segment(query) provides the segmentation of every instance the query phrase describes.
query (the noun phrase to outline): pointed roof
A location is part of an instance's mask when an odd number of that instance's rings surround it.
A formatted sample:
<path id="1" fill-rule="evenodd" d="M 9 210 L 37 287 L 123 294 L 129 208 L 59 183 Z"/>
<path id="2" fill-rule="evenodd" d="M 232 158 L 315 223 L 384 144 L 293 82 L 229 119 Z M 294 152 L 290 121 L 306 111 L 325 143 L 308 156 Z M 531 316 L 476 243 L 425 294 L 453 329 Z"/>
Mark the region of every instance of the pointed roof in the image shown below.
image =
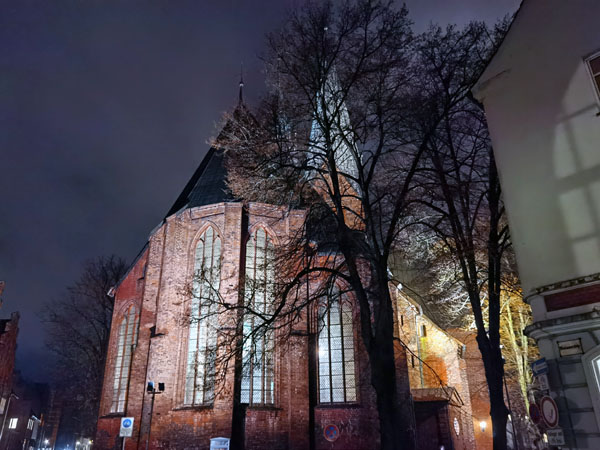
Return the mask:
<path id="1" fill-rule="evenodd" d="M 217 148 L 211 147 L 175 202 L 168 212 L 165 217 L 169 216 L 184 208 L 190 208 L 224 202 L 229 202 L 235 200 L 226 184 L 226 177 L 227 173 L 224 163 L 224 151 Z"/>
<path id="2" fill-rule="evenodd" d="M 166 215 L 168 217 L 184 208 L 191 208 L 218 203 L 240 201 L 235 198 L 226 184 L 227 174 L 224 151 L 222 147 L 213 145 L 209 150 L 175 202 Z M 233 118 L 228 121 L 222 129 L 215 142 L 221 141 L 224 134 L 231 133 L 232 120 L 240 122 L 245 121 L 253 125 L 257 125 L 256 120 L 240 97 L 240 102 L 232 113 Z"/>

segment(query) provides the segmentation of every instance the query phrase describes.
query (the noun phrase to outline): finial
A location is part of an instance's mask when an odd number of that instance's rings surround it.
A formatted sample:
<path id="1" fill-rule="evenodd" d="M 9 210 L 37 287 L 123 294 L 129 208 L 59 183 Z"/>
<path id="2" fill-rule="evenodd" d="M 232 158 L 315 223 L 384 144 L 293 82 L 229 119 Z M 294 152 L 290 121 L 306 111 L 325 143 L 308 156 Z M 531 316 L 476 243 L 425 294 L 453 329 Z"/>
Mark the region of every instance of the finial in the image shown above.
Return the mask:
<path id="1" fill-rule="evenodd" d="M 239 105 L 242 105 L 243 103 L 243 88 L 244 84 L 243 77 L 243 63 L 241 64 L 240 73 L 239 92 Z"/>

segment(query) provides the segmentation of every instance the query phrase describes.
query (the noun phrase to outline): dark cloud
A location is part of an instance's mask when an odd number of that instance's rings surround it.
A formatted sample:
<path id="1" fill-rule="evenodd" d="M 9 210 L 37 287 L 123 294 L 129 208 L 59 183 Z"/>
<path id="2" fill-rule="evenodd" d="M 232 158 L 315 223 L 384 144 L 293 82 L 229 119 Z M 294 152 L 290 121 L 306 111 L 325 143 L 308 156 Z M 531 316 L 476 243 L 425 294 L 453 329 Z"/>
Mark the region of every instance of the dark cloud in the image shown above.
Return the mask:
<path id="1" fill-rule="evenodd" d="M 302 2 L 291 0 L 199 2 L 195 0 L 172 2 L 104 1 L 40 1 L 18 0 L 1 2 L 0 19 L 0 278 L 7 282 L 1 316 L 18 309 L 22 315 L 17 365 L 29 376 L 42 381 L 47 375 L 43 366 L 52 359 L 44 352 L 42 328 L 37 314 L 43 302 L 56 297 L 76 278 L 85 259 L 115 253 L 131 260 L 144 243 L 150 230 L 159 222 L 207 150 L 206 142 L 215 132 L 221 113 L 235 105 L 240 66 L 244 62 L 247 98 L 254 102 L 262 90 L 260 54 L 266 31 L 276 28 L 286 9 Z M 519 0 L 461 0 L 451 1 L 415 0 L 407 2 L 418 29 L 423 29 L 431 21 L 464 23 L 473 18 L 492 21 L 516 9 Z"/>

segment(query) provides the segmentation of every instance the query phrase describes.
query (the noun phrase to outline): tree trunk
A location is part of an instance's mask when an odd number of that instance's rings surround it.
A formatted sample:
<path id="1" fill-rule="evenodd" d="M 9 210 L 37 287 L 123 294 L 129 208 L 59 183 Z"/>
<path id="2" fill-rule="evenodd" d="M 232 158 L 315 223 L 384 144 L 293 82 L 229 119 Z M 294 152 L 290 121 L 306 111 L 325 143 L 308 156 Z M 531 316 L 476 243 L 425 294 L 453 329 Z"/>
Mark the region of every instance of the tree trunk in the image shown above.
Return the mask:
<path id="1" fill-rule="evenodd" d="M 393 317 L 394 311 L 388 289 L 387 278 L 380 283 L 379 289 L 380 295 L 378 313 L 375 314 L 375 336 L 368 351 L 371 368 L 371 382 L 376 393 L 380 430 L 381 450 L 415 450 L 414 419 L 412 404 L 404 404 L 400 400 L 410 401 L 410 397 L 398 392 L 398 385 L 394 347 L 394 322 Z"/>
<path id="2" fill-rule="evenodd" d="M 487 336 L 478 331 L 477 339 L 484 364 L 485 372 L 490 400 L 490 414 L 492 422 L 493 446 L 493 450 L 506 450 L 507 446 L 506 431 L 507 421 L 509 412 L 505 405 L 503 375 L 504 373 L 503 362 L 500 348 L 493 349 Z"/>

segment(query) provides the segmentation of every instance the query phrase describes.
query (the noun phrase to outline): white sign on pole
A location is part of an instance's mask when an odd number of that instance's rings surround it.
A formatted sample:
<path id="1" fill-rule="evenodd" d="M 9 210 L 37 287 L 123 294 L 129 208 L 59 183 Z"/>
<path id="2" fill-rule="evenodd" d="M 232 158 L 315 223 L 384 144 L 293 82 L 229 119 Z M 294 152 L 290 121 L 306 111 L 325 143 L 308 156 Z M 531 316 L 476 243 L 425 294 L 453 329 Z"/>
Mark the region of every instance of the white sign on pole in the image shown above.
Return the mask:
<path id="1" fill-rule="evenodd" d="M 210 443 L 210 450 L 229 450 L 230 446 L 230 438 L 218 437 L 216 438 L 211 438 Z"/>
<path id="2" fill-rule="evenodd" d="M 553 429 L 548 429 L 546 432 L 548 439 L 548 444 L 551 445 L 557 446 L 561 446 L 565 445 L 564 434 L 562 428 L 555 428 Z"/>
<path id="3" fill-rule="evenodd" d="M 133 428 L 134 418 L 132 417 L 122 417 L 121 420 L 120 432 L 119 436 L 122 437 L 131 437 L 133 432 Z"/>
<path id="4" fill-rule="evenodd" d="M 543 374 L 536 375 L 535 378 L 537 382 L 537 384 L 540 390 L 545 391 L 549 391 L 550 389 L 548 378 L 547 374 L 541 373 Z"/>

